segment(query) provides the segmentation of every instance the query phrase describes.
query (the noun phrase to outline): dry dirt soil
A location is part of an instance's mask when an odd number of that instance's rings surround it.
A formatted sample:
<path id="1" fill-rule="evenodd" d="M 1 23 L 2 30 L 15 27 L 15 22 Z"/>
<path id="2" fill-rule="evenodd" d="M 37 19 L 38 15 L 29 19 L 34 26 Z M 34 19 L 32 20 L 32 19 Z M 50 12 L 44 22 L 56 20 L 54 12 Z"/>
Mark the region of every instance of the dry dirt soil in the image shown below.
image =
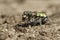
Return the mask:
<path id="1" fill-rule="evenodd" d="M 20 0 L 0 0 L 0 40 L 60 40 L 60 0 L 22 0 L 24 1 Z M 49 18 L 49 24 L 39 26 L 27 27 L 21 27 L 19 26 L 20 27 L 14 26 L 18 23 L 20 23 L 22 18 L 21 17 L 21 16 L 24 10 L 25 11 L 42 11 L 40 10 L 46 11 L 47 15 Z"/>

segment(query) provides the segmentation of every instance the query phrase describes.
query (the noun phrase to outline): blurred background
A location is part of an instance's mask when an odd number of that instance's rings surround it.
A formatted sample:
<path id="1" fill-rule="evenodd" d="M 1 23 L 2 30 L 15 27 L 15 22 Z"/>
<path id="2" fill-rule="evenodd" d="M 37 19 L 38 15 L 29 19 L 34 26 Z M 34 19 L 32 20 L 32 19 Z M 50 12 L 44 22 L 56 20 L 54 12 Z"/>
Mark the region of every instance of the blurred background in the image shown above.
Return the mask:
<path id="1" fill-rule="evenodd" d="M 58 12 L 56 11 L 60 11 L 60 0 L 0 0 L 0 13 L 7 14 L 17 14 L 18 11 L 19 13 L 25 11 L 29 10 L 30 11 L 41 11 L 42 10 L 47 11 L 47 14 L 50 15 L 53 13 Z"/>

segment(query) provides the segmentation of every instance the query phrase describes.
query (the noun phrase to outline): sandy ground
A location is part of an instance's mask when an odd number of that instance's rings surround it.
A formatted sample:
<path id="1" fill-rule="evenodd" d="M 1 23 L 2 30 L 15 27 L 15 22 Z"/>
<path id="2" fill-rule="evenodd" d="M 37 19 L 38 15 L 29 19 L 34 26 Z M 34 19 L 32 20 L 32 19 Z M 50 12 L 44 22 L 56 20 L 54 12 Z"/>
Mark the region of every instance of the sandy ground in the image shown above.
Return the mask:
<path id="1" fill-rule="evenodd" d="M 20 3 L 16 0 L 7 0 L 3 1 L 5 0 L 0 0 L 0 40 L 60 40 L 60 0 L 27 0 L 23 3 Z M 17 27 L 18 26 L 15 27 L 16 24 L 20 22 L 22 18 L 21 17 L 23 11 L 43 11 L 41 10 L 46 11 L 50 21 L 49 20 L 50 24 L 38 26 L 28 27 L 19 27 L 21 26 Z"/>

